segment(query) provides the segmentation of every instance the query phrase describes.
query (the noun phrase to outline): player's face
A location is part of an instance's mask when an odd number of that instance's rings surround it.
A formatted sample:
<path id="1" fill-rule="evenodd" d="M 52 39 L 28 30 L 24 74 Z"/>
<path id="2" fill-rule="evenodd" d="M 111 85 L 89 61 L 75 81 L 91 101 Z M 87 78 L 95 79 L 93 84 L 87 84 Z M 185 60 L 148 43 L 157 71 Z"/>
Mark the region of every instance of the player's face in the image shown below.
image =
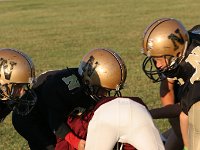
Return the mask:
<path id="1" fill-rule="evenodd" d="M 1 99 L 3 100 L 7 100 L 11 98 L 20 98 L 23 94 L 24 96 L 25 91 L 23 87 L 23 85 L 14 85 L 8 84 L 10 85 L 5 85 L 1 86 Z"/>
<path id="2" fill-rule="evenodd" d="M 168 64 L 168 59 L 167 59 L 164 57 L 154 57 L 153 59 L 157 68 L 160 70 L 164 70 L 166 67 L 167 69 L 167 67 L 169 63 Z"/>
<path id="3" fill-rule="evenodd" d="M 15 97 L 22 97 L 20 96 L 24 95 L 25 91 L 23 87 L 21 86 L 18 86 L 14 87 L 12 95 Z"/>

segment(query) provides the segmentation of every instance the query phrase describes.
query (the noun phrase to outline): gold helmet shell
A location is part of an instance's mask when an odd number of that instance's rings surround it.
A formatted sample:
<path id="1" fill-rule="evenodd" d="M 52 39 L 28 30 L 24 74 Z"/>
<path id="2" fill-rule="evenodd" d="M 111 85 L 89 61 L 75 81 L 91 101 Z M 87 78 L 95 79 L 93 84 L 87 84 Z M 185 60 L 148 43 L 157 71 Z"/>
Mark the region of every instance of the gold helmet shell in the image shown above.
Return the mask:
<path id="1" fill-rule="evenodd" d="M 85 84 L 89 84 L 91 86 L 96 86 L 111 90 L 119 90 L 123 88 L 126 78 L 127 74 L 127 70 L 124 62 L 120 56 L 117 53 L 110 49 L 98 48 L 97 49 L 93 49 L 86 54 L 83 58 L 81 62 L 78 70 L 80 75 L 83 76 L 83 80 Z"/>
<path id="2" fill-rule="evenodd" d="M 35 79 L 35 68 L 31 60 L 28 56 L 21 52 L 17 50 L 8 48 L 3 48 L 5 49 L 0 49 L 0 83 L 1 85 L 13 83 L 27 83 L 32 84 Z"/>
<path id="3" fill-rule="evenodd" d="M 31 89 L 31 87 L 35 80 L 35 68 L 31 60 L 27 55 L 22 52 L 18 50 L 7 48 L 2 48 L 4 49 L 0 49 L 0 100 L 2 100 L 9 105 L 10 109 L 21 115 L 26 115 L 34 108 L 37 98 L 36 94 Z"/>
<path id="4" fill-rule="evenodd" d="M 142 51 L 145 55 L 153 57 L 168 56 L 179 57 L 183 55 L 189 41 L 189 36 L 187 31 L 181 22 L 175 19 L 171 18 L 163 18 L 155 21 L 148 26 L 145 31 L 143 36 L 142 47 Z"/>

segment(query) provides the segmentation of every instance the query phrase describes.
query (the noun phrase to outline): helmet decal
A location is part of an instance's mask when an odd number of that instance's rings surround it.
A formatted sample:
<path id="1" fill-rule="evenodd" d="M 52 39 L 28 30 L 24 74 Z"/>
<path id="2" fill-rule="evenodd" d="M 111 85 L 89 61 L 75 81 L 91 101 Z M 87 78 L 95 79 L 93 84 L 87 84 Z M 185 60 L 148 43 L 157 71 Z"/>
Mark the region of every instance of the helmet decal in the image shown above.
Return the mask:
<path id="1" fill-rule="evenodd" d="M 154 45 L 153 39 L 149 39 L 147 43 L 147 47 L 148 51 L 147 52 L 147 56 L 151 56 L 151 51 L 153 48 L 153 43 Z"/>
<path id="2" fill-rule="evenodd" d="M 83 67 L 83 70 L 84 72 L 87 71 L 87 75 L 90 77 L 92 75 L 96 68 L 98 64 L 98 62 L 95 62 L 94 68 L 93 66 L 95 58 L 92 56 L 91 55 L 89 59 Z"/>
<path id="3" fill-rule="evenodd" d="M 15 62 L 6 60 L 2 58 L 0 58 L 0 69 L 3 69 L 4 75 L 6 80 L 10 80 L 12 72 L 12 71 L 14 67 L 17 63 Z M 0 78 L 2 75 L 0 71 L 0 73 Z"/>
<path id="4" fill-rule="evenodd" d="M 179 29 L 177 29 L 176 28 L 175 33 L 179 35 L 179 37 L 176 35 L 172 33 L 167 37 L 172 41 L 174 46 L 174 50 L 180 49 L 179 48 L 179 46 L 175 43 L 177 42 L 181 44 L 182 46 L 184 44 L 184 40 L 181 34 Z"/>

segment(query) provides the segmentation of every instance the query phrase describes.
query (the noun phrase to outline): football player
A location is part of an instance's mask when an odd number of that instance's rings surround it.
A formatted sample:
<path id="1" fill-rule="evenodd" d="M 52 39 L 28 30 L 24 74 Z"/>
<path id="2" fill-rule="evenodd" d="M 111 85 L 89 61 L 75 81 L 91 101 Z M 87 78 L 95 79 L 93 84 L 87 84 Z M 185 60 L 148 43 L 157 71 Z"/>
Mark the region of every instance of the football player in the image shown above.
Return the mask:
<path id="1" fill-rule="evenodd" d="M 155 21 L 148 26 L 144 33 L 143 40 L 143 52 L 147 57 L 143 63 L 143 69 L 146 75 L 154 81 L 160 81 L 167 78 L 171 78 L 173 80 L 177 80 L 181 85 L 182 89 L 180 101 L 181 102 L 182 112 L 180 117 L 182 134 L 184 143 L 187 148 L 188 146 L 188 139 L 189 141 L 189 150 L 200 150 L 200 136 L 199 132 L 200 128 L 199 119 L 200 111 L 200 92 L 198 92 L 200 84 L 199 80 L 200 76 L 199 72 L 200 70 L 199 64 L 200 56 L 200 30 L 198 25 L 189 31 L 187 31 L 181 22 L 176 19 L 172 18 L 162 18 Z M 187 135 L 187 127 L 189 124 L 189 135 Z M 189 138 L 186 137 L 189 136 Z"/>
<path id="2" fill-rule="evenodd" d="M 140 149 L 150 149 L 154 150 L 156 149 L 160 150 L 165 149 L 162 142 L 158 131 L 154 124 L 150 114 L 147 108 L 141 99 L 137 97 L 121 97 L 119 94 L 120 98 L 112 97 L 101 98 L 95 106 L 89 109 L 83 113 L 79 110 L 69 115 L 66 123 L 78 137 L 82 139 L 86 139 L 86 150 L 108 150 L 113 149 L 117 142 L 123 143 L 123 150 L 135 150 L 135 148 Z M 56 146 L 56 150 L 75 150 L 76 148 L 71 146 L 65 139 L 59 138 Z M 92 78 L 84 73 L 84 77 L 83 80 L 87 80 L 89 82 L 96 79 L 90 79 Z M 89 56 L 84 57 L 80 66 L 84 66 L 85 62 L 87 62 Z M 83 70 L 84 67 L 80 67 L 81 72 L 89 72 L 88 68 Z M 81 148 L 79 146 L 79 150 L 84 149 L 84 143 Z M 115 76 L 119 73 L 115 72 Z M 103 82 L 100 84 L 104 84 Z M 113 81 L 114 77 L 111 82 Z"/>
<path id="3" fill-rule="evenodd" d="M 86 146 L 79 149 L 80 150 L 112 150 L 110 149 L 137 150 L 135 149 L 143 150 L 149 149 L 150 150 L 165 150 L 159 133 L 153 122 L 152 118 L 145 104 L 140 98 L 136 97 L 105 97 L 100 100 L 95 106 L 87 111 L 87 112 L 80 115 L 80 113 L 74 114 L 68 117 L 67 123 L 76 134 L 78 136 L 86 140 Z M 56 146 L 56 150 L 75 150 L 68 142 L 58 138 L 58 142 Z"/>
<path id="4" fill-rule="evenodd" d="M 162 134 L 165 138 L 165 149 L 168 150 L 175 150 L 173 149 L 182 150 L 183 148 L 183 142 L 180 127 L 179 117 L 181 113 L 182 110 L 181 109 L 179 98 L 181 95 L 181 88 L 177 81 L 173 82 L 175 81 L 168 79 L 164 79 L 166 80 L 161 81 L 160 88 L 160 94 L 161 100 L 163 107 L 159 108 L 155 108 L 150 110 L 151 116 L 152 114 L 153 119 L 159 119 L 168 118 L 169 122 L 170 123 L 172 128 L 171 128 L 167 130 Z"/>
<path id="5" fill-rule="evenodd" d="M 2 48 L 4 49 L 0 49 L 0 121 L 3 121 L 8 114 L 12 111 L 21 116 L 26 116 L 33 108 L 36 102 L 36 96 L 32 90 L 31 89 L 32 86 L 35 81 L 35 68 L 32 61 L 31 60 L 26 54 L 18 50 L 14 49 L 6 48 Z"/>
<path id="6" fill-rule="evenodd" d="M 37 96 L 37 101 L 36 105 L 32 111 L 26 116 L 22 116 L 16 113 L 13 114 L 13 124 L 18 133 L 22 135 L 28 142 L 29 146 L 31 150 L 46 150 L 44 149 L 52 150 L 54 149 L 57 141 L 55 140 L 58 138 L 66 140 L 72 147 L 77 149 L 81 147 L 84 147 L 85 141 L 77 136 L 66 122 L 67 117 L 77 111 L 84 113 L 87 109 L 94 105 L 97 101 L 103 97 L 110 95 L 110 93 L 120 96 L 121 94 L 120 90 L 123 88 L 127 73 L 125 64 L 119 55 L 115 52 L 109 49 L 98 48 L 100 49 L 94 49 L 87 53 L 83 58 L 79 67 L 80 68 L 67 68 L 62 70 L 58 70 L 50 71 L 40 75 L 37 79 L 37 81 L 32 88 L 35 92 Z"/>
<path id="7" fill-rule="evenodd" d="M 88 126 L 88 131 L 86 141 L 85 150 L 111 150 L 114 146 L 116 142 L 127 143 L 133 146 L 139 150 L 164 150 L 164 146 L 161 139 L 160 135 L 157 129 L 154 124 L 151 116 L 141 99 L 137 97 L 120 97 L 118 98 L 111 98 L 110 102 L 107 98 L 107 102 L 103 104 L 95 111 L 93 116 Z M 124 148 L 125 150 L 128 148 Z M 130 145 L 129 148 L 130 150 Z"/>

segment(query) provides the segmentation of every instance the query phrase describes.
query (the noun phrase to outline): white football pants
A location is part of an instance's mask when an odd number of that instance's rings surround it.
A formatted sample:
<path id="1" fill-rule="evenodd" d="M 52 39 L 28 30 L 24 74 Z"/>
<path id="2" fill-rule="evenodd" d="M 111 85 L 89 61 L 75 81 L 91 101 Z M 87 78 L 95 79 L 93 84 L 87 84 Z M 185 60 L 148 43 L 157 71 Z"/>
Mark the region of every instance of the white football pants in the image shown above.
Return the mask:
<path id="1" fill-rule="evenodd" d="M 92 119 L 89 124 L 86 142 L 85 150 L 112 150 L 116 142 L 128 143 L 132 145 L 139 150 L 165 150 L 159 133 L 153 122 L 152 118 L 146 108 L 142 105 L 128 98 L 116 98 L 116 99 L 108 102 L 102 105 L 96 110 Z"/>

